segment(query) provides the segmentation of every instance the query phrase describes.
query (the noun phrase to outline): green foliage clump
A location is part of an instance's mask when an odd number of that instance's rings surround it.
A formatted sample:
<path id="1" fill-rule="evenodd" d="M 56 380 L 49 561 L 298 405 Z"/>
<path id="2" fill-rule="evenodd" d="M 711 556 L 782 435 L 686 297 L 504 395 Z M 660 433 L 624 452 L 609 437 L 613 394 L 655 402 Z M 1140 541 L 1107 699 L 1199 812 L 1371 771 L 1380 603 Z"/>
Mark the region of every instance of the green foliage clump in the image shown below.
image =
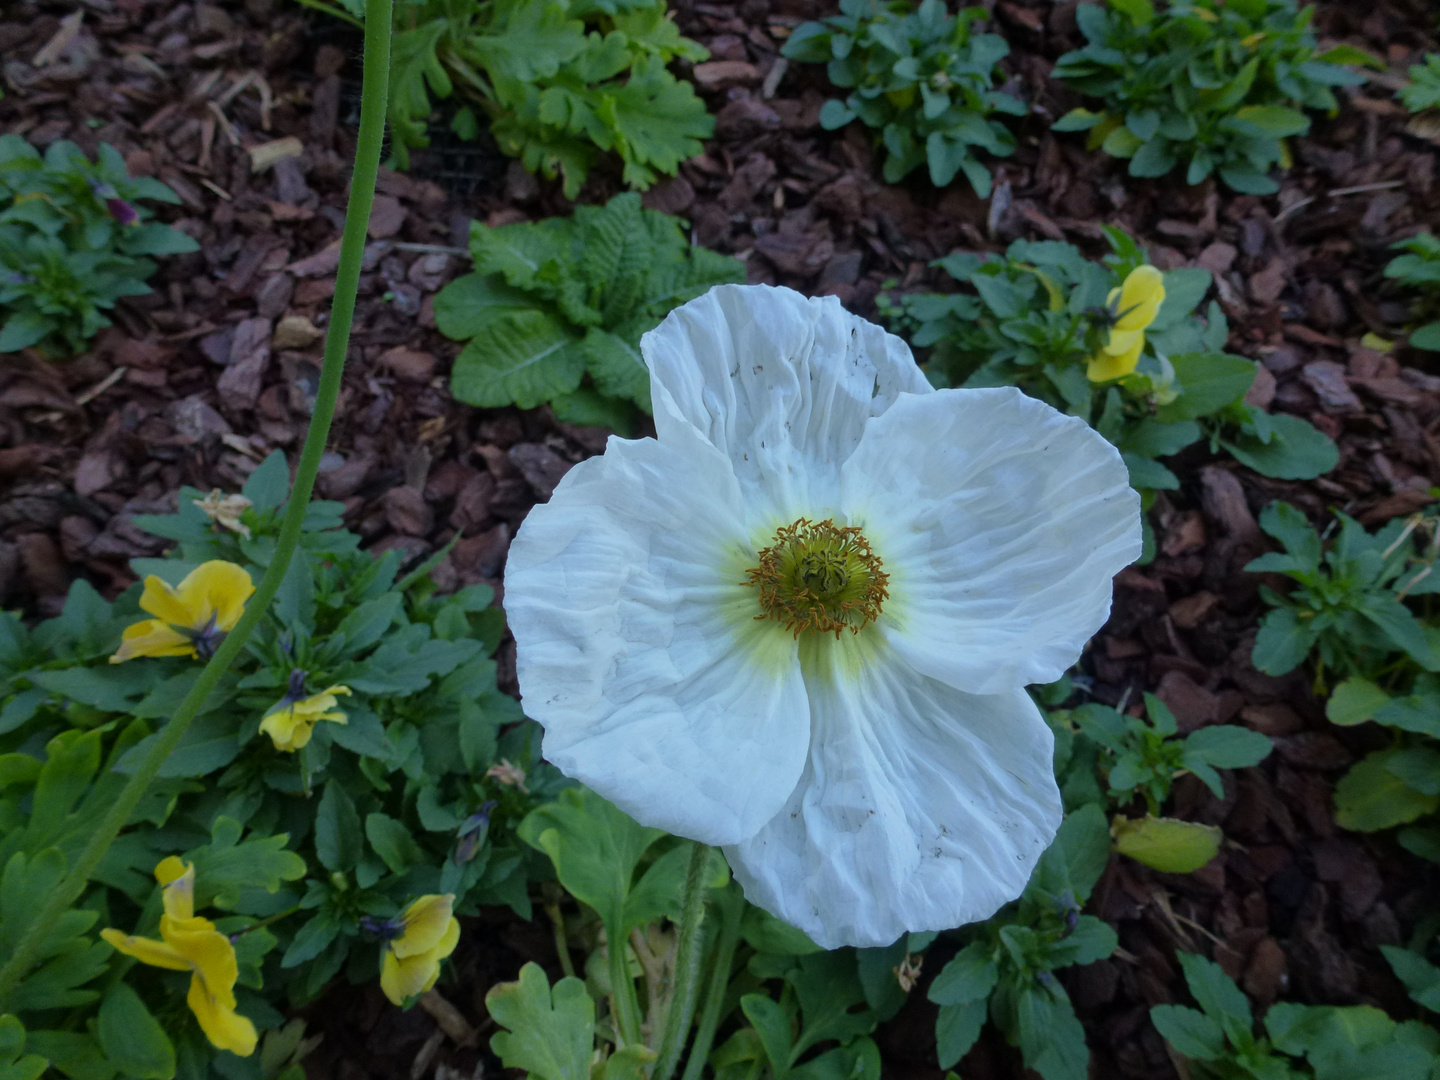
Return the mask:
<path id="1" fill-rule="evenodd" d="M 565 197 L 575 198 L 600 153 L 613 151 L 622 159 L 626 184 L 644 190 L 661 174 L 674 175 L 681 161 L 700 153 L 715 124 L 689 83 L 678 81 L 666 68 L 673 59 L 704 61 L 709 51 L 681 34 L 666 13 L 665 0 L 399 0 L 396 5 L 388 111 L 395 160 L 404 168 L 410 149 L 428 146 L 427 130 L 435 99 L 457 99 L 450 127 L 463 138 L 474 139 L 483 115 L 502 150 L 549 179 L 563 174 Z M 353 22 L 364 15 L 361 0 L 338 0 Z M 305 0 L 311 5 L 342 15 L 325 0 Z"/>
<path id="2" fill-rule="evenodd" d="M 1363 78 L 1340 64 L 1376 63 L 1368 54 L 1345 45 L 1320 53 L 1310 25 L 1314 8 L 1299 9 L 1294 0 L 1175 0 L 1158 13 L 1150 0 L 1110 0 L 1106 6 L 1082 2 L 1076 12 L 1087 46 L 1060 57 L 1053 74 L 1087 95 L 1102 99 L 1100 112 L 1076 108 L 1055 123 L 1056 131 L 1089 131 L 1089 145 L 1129 161 L 1130 176 L 1158 177 L 1185 163 L 1187 184 L 1198 184 L 1213 172 L 1237 192 L 1271 194 L 1279 187 L 1267 174 L 1272 166 L 1290 164 L 1285 138 L 1308 133 L 1310 122 L 1303 109 L 1338 110 L 1332 87 L 1358 84 Z"/>
<path id="3" fill-rule="evenodd" d="M 857 118 L 878 132 L 887 155 L 882 172 L 887 182 L 896 183 L 922 164 L 928 164 L 930 178 L 937 187 L 947 186 L 961 170 L 980 197 L 988 196 L 993 181 L 989 170 L 975 155 L 976 147 L 1000 158 L 1015 151 L 1014 137 L 994 115 L 1025 115 L 1024 103 L 994 88 L 998 62 L 1009 54 L 1007 42 L 996 34 L 972 33 L 971 24 L 987 15 L 983 8 L 970 6 L 951 16 L 942 0 L 923 0 L 917 8 L 908 0 L 840 0 L 840 15 L 798 26 L 782 50 L 784 57 L 826 65 L 831 84 L 851 91 L 844 100 L 828 100 L 819 115 L 825 129 L 840 128 Z"/>
<path id="4" fill-rule="evenodd" d="M 1067 816 L 1053 844 L 1042 856 L 1023 895 L 987 922 L 958 932 L 966 944 L 933 981 L 927 996 L 940 1007 L 936 1030 L 940 1067 L 949 1069 L 972 1047 L 988 1017 L 1021 1053 L 1027 1066 L 1047 1080 L 1086 1080 L 1089 1055 L 1082 1026 L 1064 989 L 1052 973 L 1059 968 L 1108 958 L 1119 944 L 1114 930 L 1099 918 L 1079 913 L 1109 861 L 1110 835 L 1103 812 L 1093 803 Z"/>
<path id="5" fill-rule="evenodd" d="M 517 982 L 495 986 L 487 996 L 487 1008 L 501 1028 L 490 1044 L 505 1065 L 555 1080 L 641 1080 L 662 1049 L 658 1042 L 676 997 L 671 973 L 677 942 L 664 923 L 678 921 L 695 845 L 639 824 L 586 788 L 570 788 L 551 804 L 538 807 L 520 824 L 520 837 L 547 856 L 560 885 L 578 904 L 578 914 L 564 914 L 557 903 L 550 910 L 566 975 L 552 986 L 537 964 L 525 964 Z M 912 935 L 888 949 L 822 951 L 799 931 L 746 903 L 719 853 L 711 849 L 697 865 L 710 908 L 699 970 L 705 972 L 686 1075 L 698 1076 L 707 1058 L 717 1080 L 740 1080 L 765 1074 L 781 1080 L 880 1080 L 880 1055 L 869 1034 L 904 1003 L 904 994 L 894 972 L 909 950 L 921 950 L 934 935 Z M 578 968 L 571 961 L 572 950 L 587 956 Z M 597 1025 L 597 1002 L 609 1003 Z"/>
<path id="6" fill-rule="evenodd" d="M 1384 276 L 1420 292 L 1413 312 L 1423 324 L 1409 334 L 1407 343 L 1416 348 L 1440 352 L 1440 300 L 1440 241 L 1430 233 L 1420 233 L 1393 244 L 1394 249 L 1405 252 L 1390 261 L 1385 268 Z"/>
<path id="7" fill-rule="evenodd" d="M 141 198 L 176 204 L 180 200 L 169 187 L 149 177 L 130 178 L 121 154 L 108 144 L 100 144 L 97 161 L 91 162 L 71 141 L 51 143 L 44 156 L 18 135 L 0 135 L 0 323 L 0 354 L 34 346 L 51 355 L 68 355 L 82 351 L 87 340 L 111 322 L 105 314 L 122 297 L 149 294 L 146 282 L 157 268 L 149 257 L 199 250 L 194 239 L 164 224 L 150 221 L 150 212 L 138 203 Z"/>
<path id="8" fill-rule="evenodd" d="M 1416 854 L 1440 863 L 1440 828 L 1433 819 L 1414 824 L 1440 807 L 1440 631 L 1429 600 L 1440 588 L 1434 568 L 1437 554 L 1434 511 L 1392 521 L 1372 535 L 1350 517 L 1338 514 L 1339 530 L 1328 546 L 1297 509 L 1278 502 L 1261 513 L 1260 526 L 1283 544 L 1285 552 L 1266 554 L 1248 564 L 1247 570 L 1283 574 L 1297 584 L 1286 596 L 1262 586 L 1262 596 L 1274 607 L 1262 621 L 1252 658 L 1258 670 L 1282 675 L 1314 656 L 1316 689 L 1323 688 L 1331 672 L 1342 678 L 1327 702 L 1326 715 L 1335 725 L 1350 726 L 1373 721 L 1395 731 L 1394 744 L 1363 757 L 1336 785 L 1336 820 L 1342 827 L 1367 832 L 1403 826 L 1398 842 Z"/>
<path id="9" fill-rule="evenodd" d="M 1304 420 L 1284 414 L 1273 415 L 1243 400 L 1257 372 L 1255 362 L 1222 352 L 1229 330 L 1218 304 L 1212 301 L 1203 320 L 1195 314 L 1212 283 L 1208 270 L 1188 268 L 1164 273 L 1165 299 L 1145 333 L 1144 350 L 1134 371 L 1115 381 L 1092 383 L 1086 371 L 1116 320 L 1110 298 L 1130 273 L 1145 264 L 1144 253 L 1124 231 L 1106 226 L 1112 253 L 1098 262 L 1084 257 L 1072 244 L 1016 240 L 1003 256 L 957 252 L 934 263 L 972 292 L 881 297 L 878 305 L 896 330 L 918 348 L 927 349 L 926 374 L 936 386 L 1013 386 L 1087 421 L 1122 451 L 1134 486 L 1145 494 L 1178 488 L 1179 478 L 1157 461 L 1207 437 L 1212 451 L 1222 450 L 1264 475 L 1288 479 L 1312 478 L 1332 469 L 1339 457 L 1334 443 Z"/>
<path id="10" fill-rule="evenodd" d="M 1398 91 L 1397 95 L 1408 110 L 1414 114 L 1440 105 L 1440 54 L 1430 53 L 1425 56 L 1423 63 L 1410 66 L 1408 70 L 1411 82 Z"/>
<path id="11" fill-rule="evenodd" d="M 213 907 L 219 932 L 232 936 L 239 959 L 239 1011 L 283 1043 L 281 1010 L 313 1000 L 340 972 L 365 983 L 378 977 L 383 935 L 373 929 L 420 895 L 453 893 L 458 912 L 474 912 L 479 904 L 507 904 L 528 918 L 531 872 L 544 864 L 516 832 L 523 817 L 564 782 L 538 759 L 538 730 L 496 686 L 494 659 L 504 621 L 485 585 L 437 597 L 425 566 L 400 578 L 398 552 L 372 558 L 340 524 L 340 503 L 316 502 L 308 508 L 302 545 L 272 607 L 160 772 L 126 829 L 109 849 L 83 898 L 45 937 L 40 960 L 5 1005 L 29 1030 L 23 1046 L 75 1080 L 108 1080 L 117 1070 L 127 1076 L 168 1080 L 180 1061 L 186 1076 L 204 1077 L 215 1054 L 184 1005 L 188 973 L 133 967 L 94 935 L 103 926 L 153 937 L 161 899 L 151 872 L 164 857 L 177 855 L 196 866 L 196 908 Z M 110 663 L 123 629 L 140 619 L 138 585 L 110 604 L 80 581 L 59 617 L 28 628 L 11 613 L 0 618 L 0 950 L 7 955 L 199 675 L 201 664 L 182 657 Z M 289 467 L 278 452 L 253 472 L 242 493 L 249 504 L 238 517 L 205 513 L 198 491 L 182 489 L 178 514 L 136 518 L 136 525 L 177 544 L 167 558 L 136 560 L 135 570 L 173 584 L 201 562 L 227 559 L 256 575 L 271 559 L 289 486 Z M 278 704 L 337 684 L 352 692 L 339 700 L 346 722 L 318 722 L 303 749 L 282 753 L 260 724 Z M 254 1059 L 224 1055 L 231 1080 L 261 1080 L 260 1063 L 279 1051 L 263 1049 Z M 149 1033 L 138 1048 L 125 1033 Z M 99 1016 L 93 1028 L 74 1019 Z"/>
<path id="12" fill-rule="evenodd" d="M 1427 1080 L 1440 1065 L 1440 1034 L 1416 1020 L 1398 1023 L 1373 1006 L 1312 1006 L 1283 1002 L 1272 1005 L 1263 1019 L 1264 1036 L 1256 1036 L 1254 1016 L 1246 996 L 1216 963 L 1197 955 L 1181 953 L 1179 959 L 1190 991 L 1200 1009 L 1176 1005 L 1158 1005 L 1151 1008 L 1151 1020 L 1176 1053 L 1187 1059 L 1191 1075 L 1198 1080 L 1343 1080 L 1354 1077 L 1384 1077 L 1396 1080 Z"/>
<path id="13" fill-rule="evenodd" d="M 649 413 L 649 376 L 639 351 L 640 338 L 674 308 L 720 283 L 744 282 L 744 267 L 738 260 L 689 244 L 678 219 L 641 207 L 639 195 L 626 192 L 602 207 L 577 206 L 573 216 L 492 228 L 472 222 L 470 243 L 476 271 L 447 285 L 435 299 L 436 324 L 445 335 L 468 343 L 455 361 L 451 390 L 459 400 L 485 408 L 514 404 L 530 409 L 548 400 L 561 420 L 628 430 L 637 409 Z"/>

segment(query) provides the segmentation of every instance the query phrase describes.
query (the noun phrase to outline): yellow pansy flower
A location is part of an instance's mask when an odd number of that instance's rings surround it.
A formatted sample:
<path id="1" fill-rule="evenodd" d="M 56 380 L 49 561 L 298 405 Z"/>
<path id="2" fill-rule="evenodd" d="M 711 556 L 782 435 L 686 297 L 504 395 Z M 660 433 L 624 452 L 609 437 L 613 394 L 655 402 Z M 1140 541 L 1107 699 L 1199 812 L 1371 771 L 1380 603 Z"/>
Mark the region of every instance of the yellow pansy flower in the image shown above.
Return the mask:
<path id="1" fill-rule="evenodd" d="M 1130 272 L 1120 287 L 1112 290 L 1107 299 L 1107 307 L 1116 315 L 1108 340 L 1099 353 L 1090 358 L 1087 375 L 1092 382 L 1106 382 L 1129 374 L 1135 370 L 1145 343 L 1145 331 L 1154 321 L 1166 296 L 1162 273 L 1153 266 L 1143 265 Z"/>
<path id="2" fill-rule="evenodd" d="M 163 888 L 164 913 L 160 920 L 160 940 L 131 936 L 109 928 L 102 930 L 101 937 L 119 951 L 148 965 L 193 973 L 187 1001 L 206 1037 L 217 1047 L 245 1057 L 254 1052 L 258 1036 L 251 1020 L 237 1013 L 234 988 L 238 975 L 235 948 L 228 937 L 216 930 L 213 922 L 194 915 L 194 867 L 173 856 L 159 862 L 154 875 Z"/>
<path id="3" fill-rule="evenodd" d="M 460 927 L 453 915 L 454 896 L 430 894 L 416 899 L 398 919 L 388 924 L 386 929 L 395 934 L 385 944 L 380 979 L 382 991 L 395 1005 L 401 1005 L 408 999 L 430 990 L 438 979 L 441 961 L 452 954 L 459 940 Z"/>
<path id="4" fill-rule="evenodd" d="M 316 722 L 325 721 L 347 724 L 347 715 L 337 708 L 337 695 L 349 696 L 353 693 L 347 686 L 336 684 L 317 694 L 306 696 L 304 688 L 306 672 L 300 669 L 291 672 L 289 689 L 285 697 L 268 711 L 259 728 L 271 737 L 277 750 L 285 752 L 295 752 L 308 745 Z"/>
<path id="5" fill-rule="evenodd" d="M 214 560 L 202 564 L 192 571 L 175 588 L 153 575 L 147 577 L 140 603 L 141 609 L 157 617 L 134 623 L 123 632 L 121 648 L 109 659 L 112 664 L 142 656 L 160 657 L 187 656 L 208 659 L 241 617 L 245 603 L 256 589 L 249 575 L 241 566 L 226 561 Z"/>

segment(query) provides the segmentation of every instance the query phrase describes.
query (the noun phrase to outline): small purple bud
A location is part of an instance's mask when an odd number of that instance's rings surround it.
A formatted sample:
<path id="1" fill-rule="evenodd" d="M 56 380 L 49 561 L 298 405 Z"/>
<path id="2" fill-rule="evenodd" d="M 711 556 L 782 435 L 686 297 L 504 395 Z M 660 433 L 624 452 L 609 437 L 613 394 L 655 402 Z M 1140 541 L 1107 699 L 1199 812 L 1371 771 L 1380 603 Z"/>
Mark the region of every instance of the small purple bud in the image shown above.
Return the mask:
<path id="1" fill-rule="evenodd" d="M 292 702 L 298 701 L 306 697 L 305 686 L 308 671 L 297 668 L 290 672 L 285 700 Z"/>
<path id="2" fill-rule="evenodd" d="M 487 835 L 490 813 L 497 804 L 493 799 L 486 802 L 462 824 L 458 831 L 459 839 L 454 857 L 456 863 L 462 865 L 471 861 L 475 858 Z"/>
<path id="3" fill-rule="evenodd" d="M 139 218 L 138 210 L 123 199 L 116 197 L 106 199 L 105 204 L 112 216 L 123 226 L 128 226 L 137 222 Z"/>

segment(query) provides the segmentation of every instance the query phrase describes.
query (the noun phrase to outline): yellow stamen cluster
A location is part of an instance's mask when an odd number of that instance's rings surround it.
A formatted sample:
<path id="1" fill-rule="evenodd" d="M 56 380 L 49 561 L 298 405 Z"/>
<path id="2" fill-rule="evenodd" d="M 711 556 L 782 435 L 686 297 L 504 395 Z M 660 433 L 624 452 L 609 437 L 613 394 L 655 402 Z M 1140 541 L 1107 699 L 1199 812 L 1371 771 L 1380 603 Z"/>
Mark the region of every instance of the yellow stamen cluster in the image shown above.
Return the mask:
<path id="1" fill-rule="evenodd" d="M 760 565 L 748 570 L 745 584 L 758 589 L 762 613 L 755 618 L 778 620 L 798 638 L 802 632 L 834 633 L 837 639 L 845 628 L 855 633 L 877 618 L 888 595 L 888 576 L 859 527 L 840 527 L 831 518 L 818 523 L 802 518 L 777 530 L 770 546 L 759 551 Z"/>

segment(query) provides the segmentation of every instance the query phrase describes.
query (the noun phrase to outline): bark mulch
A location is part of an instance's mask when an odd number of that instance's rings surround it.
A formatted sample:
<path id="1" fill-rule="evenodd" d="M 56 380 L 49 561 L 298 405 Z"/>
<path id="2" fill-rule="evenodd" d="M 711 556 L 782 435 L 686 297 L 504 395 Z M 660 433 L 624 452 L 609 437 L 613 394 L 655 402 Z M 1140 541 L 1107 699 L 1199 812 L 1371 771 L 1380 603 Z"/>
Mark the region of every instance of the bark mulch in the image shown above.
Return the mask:
<path id="1" fill-rule="evenodd" d="M 865 316 L 882 288 L 947 288 L 928 262 L 957 248 L 999 250 L 1016 237 L 1063 239 L 1099 255 L 1102 222 L 1133 232 L 1163 269 L 1195 264 L 1213 271 L 1231 330 L 1229 349 L 1263 363 L 1251 402 L 1305 417 L 1340 443 L 1340 466 L 1313 483 L 1270 481 L 1195 447 L 1178 461 L 1182 489 L 1161 495 L 1155 510 L 1159 557 L 1119 576 L 1114 614 L 1083 660 L 1094 698 L 1113 704 L 1151 689 L 1173 709 L 1183 729 L 1237 722 L 1276 738 L 1277 752 L 1260 767 L 1228 778 L 1223 801 L 1186 776 L 1177 784 L 1176 815 L 1222 825 L 1230 844 L 1198 874 L 1170 877 L 1114 859 L 1091 905 L 1120 931 L 1116 957 L 1062 974 L 1088 1033 L 1096 1076 L 1171 1077 L 1175 1070 L 1147 1016 L 1151 1004 L 1187 1000 L 1174 951 L 1210 952 L 1261 1008 L 1276 1000 L 1379 1005 L 1399 1018 L 1416 1012 L 1379 954 L 1433 907 L 1436 873 L 1389 842 L 1336 829 L 1332 785 L 1377 734 L 1329 727 L 1305 677 L 1263 676 L 1248 660 L 1261 607 L 1257 579 L 1239 569 L 1266 546 L 1255 517 L 1278 497 L 1319 518 L 1339 508 L 1372 525 L 1430 504 L 1440 477 L 1440 380 L 1427 353 L 1367 349 L 1363 335 L 1398 336 L 1407 309 L 1380 276 L 1393 241 L 1440 220 L 1435 145 L 1410 132 L 1387 74 L 1349 93 L 1337 118 L 1319 117 L 1274 198 L 1129 178 L 1120 164 L 1047 127 L 1077 101 L 1047 77 L 1056 57 L 1078 43 L 1073 0 L 986 3 L 1011 45 L 1011 90 L 1035 106 L 985 202 L 961 184 L 939 193 L 921 178 L 886 186 L 866 130 L 821 131 L 817 116 L 828 91 L 823 69 L 778 57 L 785 36 L 826 7 L 814 0 L 679 2 L 677 22 L 714 54 L 690 72 L 718 119 L 715 139 L 644 201 L 692 221 L 696 241 L 745 259 L 751 279 L 836 296 Z M 85 0 L 84 4 L 12 2 L 0 10 L 1 127 L 42 147 L 57 139 L 119 147 L 134 173 L 160 177 L 182 198 L 165 217 L 201 242 L 199 253 L 164 260 L 151 296 L 126 301 L 91 352 L 63 364 L 10 355 L 0 369 L 0 604 L 39 616 L 53 614 L 77 576 L 113 595 L 134 580 L 127 562 L 165 547 L 128 523 L 131 514 L 172 508 L 180 485 L 234 489 L 271 449 L 298 450 L 313 400 L 354 139 L 359 39 L 296 6 L 271 0 L 219 5 L 153 0 Z M 374 550 L 402 549 L 416 560 L 464 532 L 437 574 L 443 587 L 499 579 L 509 540 L 531 505 L 547 498 L 570 464 L 603 449 L 605 432 L 559 424 L 548 411 L 476 410 L 454 403 L 445 387 L 456 345 L 434 331 L 433 294 L 469 265 L 463 250 L 470 218 L 500 224 L 567 211 L 557 190 L 486 147 L 440 138 L 406 173 L 382 173 L 343 393 L 319 493 L 346 503 L 346 520 Z M 529 957 L 557 970 L 549 928 L 495 911 L 467 932 L 443 1014 L 393 1011 L 373 988 L 339 988 L 308 1015 L 327 1040 L 306 1062 L 312 1080 L 498 1075 L 482 996 Z M 1400 71 L 1434 45 L 1434 17 L 1416 0 L 1319 4 L 1321 37 L 1367 47 Z M 924 978 L 901 1014 L 878 1033 L 888 1077 L 940 1080 Z M 1022 1076 L 1018 1055 L 989 1031 L 959 1068 L 967 1080 Z M 617 171 L 598 168 L 581 197 L 595 203 L 619 190 Z M 512 645 L 501 653 L 502 683 L 514 692 Z M 937 945 L 925 963 L 930 978 L 947 958 Z"/>

